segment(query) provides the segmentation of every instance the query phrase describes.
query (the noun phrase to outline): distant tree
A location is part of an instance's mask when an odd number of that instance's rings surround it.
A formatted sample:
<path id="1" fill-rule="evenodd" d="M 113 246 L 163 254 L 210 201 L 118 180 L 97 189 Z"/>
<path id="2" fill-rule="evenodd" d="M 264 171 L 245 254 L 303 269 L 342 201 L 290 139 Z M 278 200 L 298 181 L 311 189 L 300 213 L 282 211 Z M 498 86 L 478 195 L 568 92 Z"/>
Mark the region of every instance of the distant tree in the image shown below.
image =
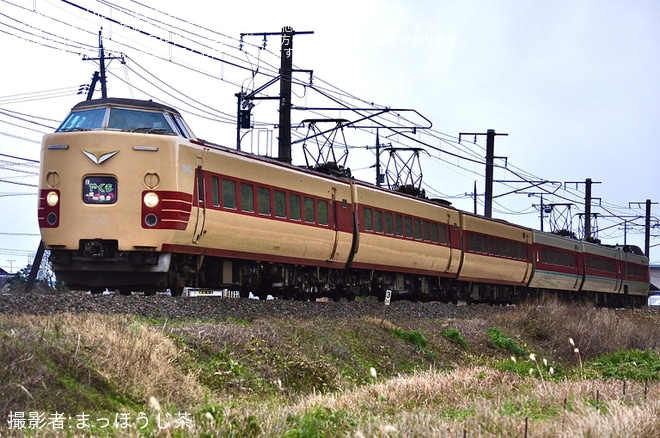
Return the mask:
<path id="1" fill-rule="evenodd" d="M 564 229 L 560 229 L 562 230 L 556 230 L 551 233 L 557 235 L 574 239 L 577 239 L 577 237 L 575 233 L 571 231 Z"/>
<path id="2" fill-rule="evenodd" d="M 40 264 L 33 290 L 45 293 L 52 293 L 63 290 L 64 286 L 61 282 L 57 282 L 56 277 L 49 260 L 49 251 L 46 250 Z M 11 278 L 5 284 L 5 290 L 20 292 L 25 291 L 32 266 L 30 263 L 27 266 L 20 270 Z"/>

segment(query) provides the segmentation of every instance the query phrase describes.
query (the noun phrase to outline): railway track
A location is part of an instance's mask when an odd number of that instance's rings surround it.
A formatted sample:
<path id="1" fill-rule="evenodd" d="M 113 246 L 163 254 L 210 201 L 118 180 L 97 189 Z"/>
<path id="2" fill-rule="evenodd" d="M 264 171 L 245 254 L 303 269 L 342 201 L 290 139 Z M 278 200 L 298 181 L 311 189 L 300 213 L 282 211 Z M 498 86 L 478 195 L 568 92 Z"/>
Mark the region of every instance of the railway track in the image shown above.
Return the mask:
<path id="1" fill-rule="evenodd" d="M 252 320 L 263 318 L 324 318 L 339 319 L 369 317 L 386 318 L 392 320 L 451 318 L 465 318 L 507 311 L 508 307 L 481 305 L 462 306 L 437 302 L 423 302 L 395 301 L 387 306 L 376 301 L 336 302 L 310 302 L 287 300 L 275 300 L 261 301 L 242 298 L 149 296 L 95 295 L 76 291 L 59 294 L 22 293 L 7 293 L 0 295 L 0 313 L 13 313 L 41 315 L 66 312 L 73 313 L 132 314 L 152 318 L 195 318 L 213 320 L 223 320 L 231 317 Z"/>

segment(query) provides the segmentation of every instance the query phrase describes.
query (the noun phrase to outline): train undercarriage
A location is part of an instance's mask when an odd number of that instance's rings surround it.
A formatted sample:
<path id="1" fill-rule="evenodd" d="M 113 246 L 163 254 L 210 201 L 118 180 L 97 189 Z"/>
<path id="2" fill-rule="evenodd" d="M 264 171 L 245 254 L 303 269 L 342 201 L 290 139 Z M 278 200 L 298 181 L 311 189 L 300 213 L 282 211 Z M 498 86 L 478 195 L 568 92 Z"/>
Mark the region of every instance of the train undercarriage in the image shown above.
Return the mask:
<path id="1" fill-rule="evenodd" d="M 58 278 L 71 288 L 86 289 L 95 294 L 110 289 L 127 295 L 137 290 L 149 295 L 168 290 L 174 295 L 180 295 L 185 287 L 234 290 L 242 297 L 254 296 L 265 300 L 269 296 L 280 299 L 313 300 L 325 298 L 337 301 L 343 299 L 351 301 L 360 296 L 372 296 L 383 302 L 388 294 L 392 300 L 429 301 L 501 304 L 513 304 L 521 302 L 531 296 L 536 297 L 548 295 L 568 300 L 583 300 L 610 307 L 643 306 L 647 297 L 630 295 L 531 289 L 523 287 L 462 282 L 449 278 L 369 270 L 345 269 L 282 264 L 240 259 L 225 259 L 200 255 L 161 253 L 146 251 L 125 252 L 117 250 L 114 242 L 83 241 L 78 251 L 52 250 L 50 260 Z"/>

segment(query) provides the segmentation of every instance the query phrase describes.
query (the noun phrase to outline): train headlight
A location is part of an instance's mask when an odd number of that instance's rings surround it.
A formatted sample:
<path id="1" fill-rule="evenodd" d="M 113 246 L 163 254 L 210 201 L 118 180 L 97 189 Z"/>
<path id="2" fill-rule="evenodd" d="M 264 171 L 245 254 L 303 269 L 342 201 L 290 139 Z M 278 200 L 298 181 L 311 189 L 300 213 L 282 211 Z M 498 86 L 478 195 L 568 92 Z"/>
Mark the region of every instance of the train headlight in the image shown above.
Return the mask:
<path id="1" fill-rule="evenodd" d="M 47 194 L 46 199 L 47 204 L 52 207 L 58 204 L 59 200 L 59 196 L 57 192 L 52 191 Z"/>
<path id="2" fill-rule="evenodd" d="M 144 204 L 149 208 L 153 208 L 157 206 L 159 202 L 159 198 L 157 194 L 153 192 L 149 192 L 144 195 L 143 200 Z"/>

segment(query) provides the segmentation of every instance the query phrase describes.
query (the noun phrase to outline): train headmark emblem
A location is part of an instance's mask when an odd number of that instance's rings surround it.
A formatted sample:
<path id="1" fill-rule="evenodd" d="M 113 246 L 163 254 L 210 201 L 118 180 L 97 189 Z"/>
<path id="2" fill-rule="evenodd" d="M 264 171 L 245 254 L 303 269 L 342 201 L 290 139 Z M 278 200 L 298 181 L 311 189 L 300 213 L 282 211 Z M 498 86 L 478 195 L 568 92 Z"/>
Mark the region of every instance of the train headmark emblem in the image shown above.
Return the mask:
<path id="1" fill-rule="evenodd" d="M 91 152 L 83 150 L 82 149 L 82 153 L 95 163 L 97 164 L 101 164 L 120 152 L 118 151 L 105 151 Z"/>

